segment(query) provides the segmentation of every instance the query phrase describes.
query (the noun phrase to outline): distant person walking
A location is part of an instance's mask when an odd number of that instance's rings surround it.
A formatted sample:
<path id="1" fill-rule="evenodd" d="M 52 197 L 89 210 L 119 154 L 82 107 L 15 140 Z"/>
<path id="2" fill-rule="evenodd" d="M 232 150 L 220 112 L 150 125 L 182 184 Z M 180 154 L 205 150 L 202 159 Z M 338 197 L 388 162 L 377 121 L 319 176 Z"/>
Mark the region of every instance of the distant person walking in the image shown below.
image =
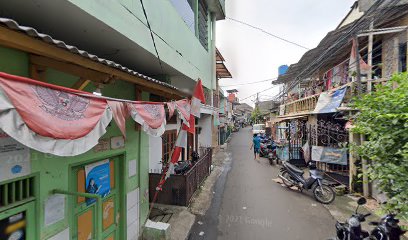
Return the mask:
<path id="1" fill-rule="evenodd" d="M 258 134 L 254 134 L 253 137 L 252 145 L 251 145 L 250 149 L 254 148 L 254 160 L 259 160 L 260 148 L 260 146 L 261 140 Z"/>

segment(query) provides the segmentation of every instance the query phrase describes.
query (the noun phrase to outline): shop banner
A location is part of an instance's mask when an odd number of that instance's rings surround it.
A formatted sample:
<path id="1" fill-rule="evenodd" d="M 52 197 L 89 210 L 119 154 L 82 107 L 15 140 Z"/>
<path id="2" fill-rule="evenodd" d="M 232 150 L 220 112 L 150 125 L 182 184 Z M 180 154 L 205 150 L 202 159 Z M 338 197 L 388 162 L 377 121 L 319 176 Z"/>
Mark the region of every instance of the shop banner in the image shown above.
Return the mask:
<path id="1" fill-rule="evenodd" d="M 347 165 L 347 149 L 343 148 L 322 147 L 320 146 L 312 146 L 312 159 L 313 161 L 317 161 L 342 165 Z"/>
<path id="2" fill-rule="evenodd" d="M 12 138 L 2 131 L 0 129 L 0 182 L 3 181 L 27 175 L 31 173 L 30 152 L 29 148 L 23 145 Z"/>
<path id="3" fill-rule="evenodd" d="M 348 87 L 344 87 L 344 88 L 329 92 L 324 92 L 320 94 L 314 113 L 328 113 L 337 112 L 337 108 L 339 107 L 342 102 L 346 92 L 347 88 Z"/>
<path id="4" fill-rule="evenodd" d="M 86 180 L 86 193 L 97 194 L 104 197 L 110 193 L 110 168 L 109 159 L 101 161 L 91 164 L 85 166 Z M 96 199 L 87 199 L 86 201 L 88 205 L 96 201 Z"/>

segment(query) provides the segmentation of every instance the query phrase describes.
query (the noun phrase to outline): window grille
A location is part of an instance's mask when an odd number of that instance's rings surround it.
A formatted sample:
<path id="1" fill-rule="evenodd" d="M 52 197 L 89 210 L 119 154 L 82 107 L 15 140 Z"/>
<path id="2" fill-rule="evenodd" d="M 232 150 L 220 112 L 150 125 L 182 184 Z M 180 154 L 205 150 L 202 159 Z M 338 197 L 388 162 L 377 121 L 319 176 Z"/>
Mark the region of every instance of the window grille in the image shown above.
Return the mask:
<path id="1" fill-rule="evenodd" d="M 200 1 L 198 7 L 198 26 L 199 38 L 200 42 L 205 49 L 208 50 L 208 19 L 207 10 L 204 1 Z"/>
<path id="2" fill-rule="evenodd" d="M 0 209 L 8 206 L 13 205 L 27 201 L 32 200 L 35 196 L 35 189 L 34 185 L 35 179 L 32 175 L 32 177 L 25 178 L 2 184 L 0 184 Z"/>

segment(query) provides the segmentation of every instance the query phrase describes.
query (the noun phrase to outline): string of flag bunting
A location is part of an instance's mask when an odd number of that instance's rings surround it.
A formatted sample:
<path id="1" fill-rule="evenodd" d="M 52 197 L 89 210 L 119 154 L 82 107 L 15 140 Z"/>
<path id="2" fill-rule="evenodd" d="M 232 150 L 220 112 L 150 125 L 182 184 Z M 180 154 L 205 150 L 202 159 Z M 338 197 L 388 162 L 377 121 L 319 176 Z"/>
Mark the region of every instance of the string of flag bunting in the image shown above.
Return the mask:
<path id="1" fill-rule="evenodd" d="M 177 112 L 182 122 L 175 148 L 173 149 L 170 161 L 172 167 L 178 160 L 181 152 L 181 148 L 185 148 L 187 132 L 195 133 L 195 117 L 200 117 L 201 106 L 205 101 L 201 80 L 198 80 L 191 100 L 187 99 L 167 102 L 157 102 L 135 101 L 98 96 L 90 93 L 38 81 L 32 79 L 0 72 L 0 124 L 3 131 L 14 139 L 27 146 L 38 151 L 59 156 L 75 156 L 87 152 L 98 144 L 99 139 L 104 135 L 109 124 L 113 119 L 123 135 L 126 139 L 126 121 L 129 117 L 141 125 L 143 131 L 152 136 L 159 137 L 164 133 L 166 124 L 165 105 L 168 109 L 170 118 Z"/>

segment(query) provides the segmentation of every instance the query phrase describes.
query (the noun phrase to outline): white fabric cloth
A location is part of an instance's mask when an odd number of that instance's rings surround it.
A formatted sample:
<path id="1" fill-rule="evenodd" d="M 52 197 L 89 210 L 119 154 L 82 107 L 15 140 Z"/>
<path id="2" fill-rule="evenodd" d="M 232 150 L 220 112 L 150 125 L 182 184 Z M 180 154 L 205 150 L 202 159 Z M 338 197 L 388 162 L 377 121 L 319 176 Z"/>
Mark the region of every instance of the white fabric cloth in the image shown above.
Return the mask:
<path id="1" fill-rule="evenodd" d="M 179 135 L 178 133 L 177 139 L 175 145 L 176 146 L 184 148 L 187 148 L 187 131 L 185 130 L 180 130 Z"/>
<path id="2" fill-rule="evenodd" d="M 155 129 L 151 128 L 138 113 L 137 111 L 131 109 L 130 114 L 132 118 L 132 119 L 141 125 L 143 130 L 144 131 L 149 135 L 155 137 L 160 137 L 165 131 L 166 121 L 165 117 L 162 124 L 159 128 Z"/>
<path id="3" fill-rule="evenodd" d="M 191 102 L 191 115 L 196 116 L 194 117 L 200 118 L 201 114 L 201 100 L 193 96 Z"/>

